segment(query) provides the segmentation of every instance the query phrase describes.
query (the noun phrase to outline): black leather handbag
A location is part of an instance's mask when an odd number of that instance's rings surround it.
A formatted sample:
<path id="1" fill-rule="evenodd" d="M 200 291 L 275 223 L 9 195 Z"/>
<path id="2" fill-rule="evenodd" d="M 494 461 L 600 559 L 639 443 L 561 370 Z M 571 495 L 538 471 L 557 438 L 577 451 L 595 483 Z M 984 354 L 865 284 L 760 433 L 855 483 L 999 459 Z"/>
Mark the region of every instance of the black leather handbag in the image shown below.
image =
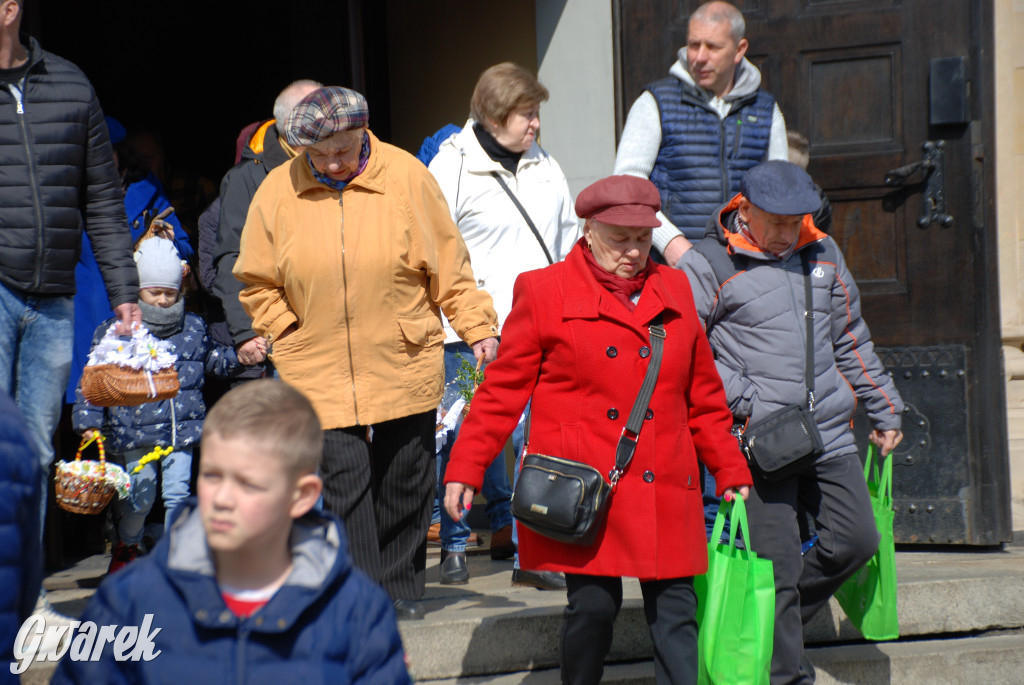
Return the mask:
<path id="1" fill-rule="evenodd" d="M 776 411 L 757 422 L 739 430 L 741 446 L 751 465 L 766 480 L 773 481 L 782 479 L 801 469 L 807 462 L 820 455 L 824 448 L 821 436 L 813 416 L 814 406 L 813 337 L 813 305 L 809 263 L 806 254 L 801 254 L 805 287 L 806 348 L 805 353 L 805 384 L 807 405 L 790 405 Z"/>
<path id="2" fill-rule="evenodd" d="M 617 445 L 615 463 L 606 480 L 601 472 L 588 464 L 552 456 L 529 453 L 525 455 L 511 502 L 512 513 L 520 523 L 535 532 L 558 541 L 579 545 L 592 545 L 602 526 L 616 486 L 632 459 L 660 368 L 665 334 L 663 326 L 656 322 L 649 326 L 652 353 L 643 383 Z"/>

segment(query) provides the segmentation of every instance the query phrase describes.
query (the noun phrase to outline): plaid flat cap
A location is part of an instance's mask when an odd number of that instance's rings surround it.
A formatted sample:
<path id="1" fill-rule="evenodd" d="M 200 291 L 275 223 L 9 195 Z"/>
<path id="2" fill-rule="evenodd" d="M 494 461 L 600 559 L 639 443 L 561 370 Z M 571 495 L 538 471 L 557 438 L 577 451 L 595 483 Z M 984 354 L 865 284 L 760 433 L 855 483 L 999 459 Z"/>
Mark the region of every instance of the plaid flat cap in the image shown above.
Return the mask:
<path id="1" fill-rule="evenodd" d="M 335 133 L 366 127 L 368 120 L 368 107 L 363 95 L 353 90 L 342 87 L 333 86 L 319 88 L 306 96 L 294 108 L 288 117 L 284 127 L 286 140 L 290 146 L 310 146 L 326 139 Z"/>

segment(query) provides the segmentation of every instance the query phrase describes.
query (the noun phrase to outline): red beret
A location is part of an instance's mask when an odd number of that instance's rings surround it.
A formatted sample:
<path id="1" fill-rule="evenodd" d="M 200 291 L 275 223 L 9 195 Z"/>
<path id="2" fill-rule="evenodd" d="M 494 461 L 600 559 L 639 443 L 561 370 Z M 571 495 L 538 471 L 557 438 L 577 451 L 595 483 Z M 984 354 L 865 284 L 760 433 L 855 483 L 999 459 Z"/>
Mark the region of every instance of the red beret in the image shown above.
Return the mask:
<path id="1" fill-rule="evenodd" d="M 614 175 L 602 179 L 585 188 L 576 199 L 575 210 L 579 217 L 595 219 L 611 225 L 642 228 L 659 226 L 661 221 L 655 216 L 661 205 L 659 192 L 654 184 L 647 179 L 629 175 Z"/>

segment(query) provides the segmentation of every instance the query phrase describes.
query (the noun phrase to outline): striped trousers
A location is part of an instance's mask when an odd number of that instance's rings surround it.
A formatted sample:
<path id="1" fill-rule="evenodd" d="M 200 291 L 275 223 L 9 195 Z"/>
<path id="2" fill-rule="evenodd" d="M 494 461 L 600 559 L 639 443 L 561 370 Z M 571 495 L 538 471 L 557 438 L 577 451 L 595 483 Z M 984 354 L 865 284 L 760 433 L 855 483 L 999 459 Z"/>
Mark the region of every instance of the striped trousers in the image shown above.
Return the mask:
<path id="1" fill-rule="evenodd" d="M 432 410 L 373 425 L 371 441 L 366 426 L 347 427 L 324 431 L 324 453 L 321 467 L 325 507 L 344 521 L 354 564 L 383 587 L 393 599 L 418 600 L 423 596 L 425 585 L 426 540 L 436 479 L 434 435 L 436 412 Z"/>

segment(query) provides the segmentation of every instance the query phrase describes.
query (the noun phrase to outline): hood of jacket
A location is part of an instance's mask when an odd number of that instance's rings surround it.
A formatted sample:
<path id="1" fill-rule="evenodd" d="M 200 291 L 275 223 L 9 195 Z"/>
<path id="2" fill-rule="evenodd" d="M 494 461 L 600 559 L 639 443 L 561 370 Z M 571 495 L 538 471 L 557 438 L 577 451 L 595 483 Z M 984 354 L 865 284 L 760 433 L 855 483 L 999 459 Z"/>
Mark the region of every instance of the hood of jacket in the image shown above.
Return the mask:
<path id="1" fill-rule="evenodd" d="M 323 595 L 333 592 L 334 586 L 353 571 L 345 534 L 340 522 L 329 514 L 311 512 L 294 522 L 289 542 L 292 556 L 292 570 L 282 586 L 259 612 L 263 620 L 254 628 L 263 632 L 284 632 L 290 629 L 306 609 Z M 169 530 L 152 553 L 159 556 L 171 583 L 181 589 L 188 588 L 180 593 L 188 604 L 189 612 L 200 623 L 212 628 L 225 628 L 244 620 L 232 614 L 227 625 L 223 616 L 210 608 L 223 604 L 215 577 L 214 562 L 207 543 L 196 498 L 190 498 L 175 514 Z"/>
<path id="2" fill-rule="evenodd" d="M 775 258 L 772 254 L 763 250 L 751 242 L 743 235 L 732 230 L 733 216 L 738 209 L 740 202 L 743 198 L 742 194 L 736 194 L 731 200 L 713 213 L 709 218 L 705 233 L 705 238 L 711 238 L 726 246 L 730 254 L 740 254 L 754 259 L 767 260 Z M 797 244 L 793 251 L 793 255 L 812 243 L 816 243 L 828 236 L 815 226 L 812 215 L 808 214 L 803 217 Z"/>
<path id="3" fill-rule="evenodd" d="M 744 58 L 736 69 L 733 87 L 722 99 L 728 102 L 741 99 L 756 94 L 761 85 L 761 73 L 748 59 Z M 697 85 L 694 81 L 688 69 L 688 63 L 685 46 L 679 50 L 677 61 L 671 66 L 669 71 L 670 75 L 678 79 L 694 91 L 702 95 L 705 100 L 709 100 L 715 97 L 713 93 Z"/>
<path id="4" fill-rule="evenodd" d="M 252 134 L 242 153 L 242 161 L 252 161 L 265 164 L 268 169 L 272 169 L 289 160 L 290 158 L 287 152 L 281 145 L 275 119 L 269 119 L 261 124 Z"/>

